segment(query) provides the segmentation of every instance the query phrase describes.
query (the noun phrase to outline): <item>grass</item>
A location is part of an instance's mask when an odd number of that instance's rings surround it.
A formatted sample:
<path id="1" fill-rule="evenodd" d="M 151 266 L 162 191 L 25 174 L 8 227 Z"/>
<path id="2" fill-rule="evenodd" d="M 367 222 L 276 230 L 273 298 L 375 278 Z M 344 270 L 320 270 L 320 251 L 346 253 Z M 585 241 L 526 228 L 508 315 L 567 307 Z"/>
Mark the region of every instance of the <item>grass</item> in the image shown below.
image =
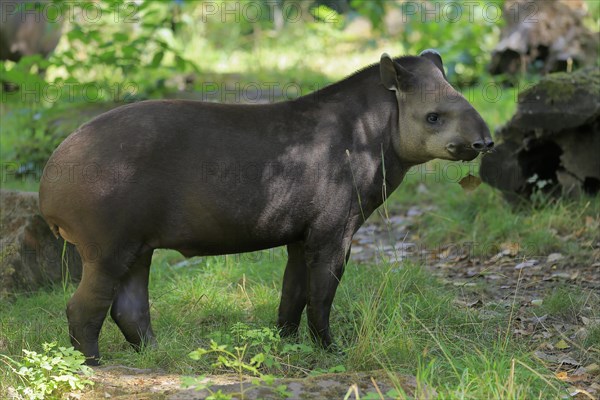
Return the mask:
<path id="1" fill-rule="evenodd" d="M 515 207 L 511 206 L 504 201 L 500 193 L 486 185 L 482 185 L 472 193 L 465 193 L 454 179 L 450 179 L 441 172 L 446 163 L 436 162 L 419 168 L 409 176 L 390 200 L 390 207 L 404 208 L 408 205 L 433 205 L 434 209 L 426 211 L 413 228 L 428 247 L 448 245 L 473 245 L 486 256 L 490 257 L 497 253 L 502 245 L 506 243 L 518 244 L 521 254 L 529 258 L 542 257 L 553 252 L 558 252 L 575 258 L 579 261 L 587 261 L 593 252 L 593 243 L 596 237 L 596 225 L 585 221 L 597 221 L 600 214 L 600 202 L 598 198 L 586 197 L 575 199 L 550 200 L 533 211 L 529 206 Z M 437 169 L 438 172 L 428 175 L 420 175 Z"/>
<path id="2" fill-rule="evenodd" d="M 274 375 L 303 376 L 303 371 L 328 370 L 341 364 L 349 371 L 387 370 L 416 375 L 422 384 L 435 388 L 443 398 L 538 398 L 544 394 L 559 397 L 561 385 L 547 383 L 544 371 L 532 361 L 526 347 L 506 336 L 506 325 L 512 310 L 492 307 L 490 317 L 476 311 L 457 307 L 452 301 L 458 295 L 444 288 L 424 269 L 412 264 L 377 266 L 350 264 L 338 292 L 332 316 L 332 326 L 340 346 L 346 350 L 343 354 L 328 353 L 313 347 L 303 325 L 299 341 L 312 349 L 293 360 L 293 367 L 286 366 L 269 370 Z M 138 354 L 128 346 L 112 320 L 107 319 L 101 335 L 100 345 L 106 365 L 118 364 L 140 368 L 162 369 L 180 374 L 220 373 L 207 361 L 191 361 L 186 354 L 200 346 L 207 346 L 210 339 L 222 342 L 237 322 L 260 328 L 274 326 L 285 253 L 277 249 L 263 253 L 253 262 L 232 256 L 201 258 L 193 266 L 177 267 L 182 256 L 172 251 L 158 251 L 154 258 L 151 279 L 152 315 L 159 342 L 159 347 Z M 19 297 L 13 302 L 3 302 L 0 314 L 2 330 L 2 352 L 17 359 L 22 349 L 39 349 L 42 342 L 58 340 L 59 345 L 68 345 L 65 305 L 74 287 L 69 285 L 65 291 L 60 288 Z M 15 377 L 3 370 L 0 376 L 4 386 L 14 384 Z"/>
<path id="3" fill-rule="evenodd" d="M 557 287 L 550 293 L 544 297 L 542 305 L 542 310 L 550 315 L 562 318 L 568 320 L 576 320 L 582 313 L 584 308 L 587 303 L 588 297 L 585 293 L 577 293 L 563 287 Z"/>
<path id="4" fill-rule="evenodd" d="M 600 347 L 600 323 L 599 325 L 598 323 L 593 326 L 589 330 L 588 334 L 584 340 L 583 344 L 586 349 L 593 349 L 591 348 L 599 349 Z"/>

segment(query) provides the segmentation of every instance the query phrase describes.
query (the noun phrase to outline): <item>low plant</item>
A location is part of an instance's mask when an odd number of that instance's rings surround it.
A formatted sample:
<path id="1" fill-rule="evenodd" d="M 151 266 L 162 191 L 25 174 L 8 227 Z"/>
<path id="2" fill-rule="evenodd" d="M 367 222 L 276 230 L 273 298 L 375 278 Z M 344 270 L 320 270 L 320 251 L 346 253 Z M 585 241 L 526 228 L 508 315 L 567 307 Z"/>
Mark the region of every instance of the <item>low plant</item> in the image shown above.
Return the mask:
<path id="1" fill-rule="evenodd" d="M 213 368 L 224 368 L 234 371 L 238 377 L 240 388 L 238 395 L 243 399 L 246 392 L 251 389 L 259 387 L 269 387 L 283 398 L 289 398 L 291 393 L 287 391 L 286 385 L 275 385 L 275 376 L 261 372 L 263 366 L 272 366 L 279 363 L 272 351 L 280 344 L 281 340 L 277 331 L 271 328 L 251 329 L 246 324 L 236 323 L 232 329 L 232 335 L 227 337 L 238 341 L 248 341 L 243 345 L 220 344 L 211 339 L 209 348 L 200 347 L 188 355 L 193 360 L 209 357 L 214 357 Z M 207 390 L 210 394 L 207 398 L 208 400 L 227 399 L 232 399 L 234 394 L 223 393 L 220 389 L 215 392 L 210 389 L 211 384 L 206 381 L 206 377 L 202 375 L 197 377 L 186 377 L 182 379 L 183 387 L 193 387 L 197 390 Z M 253 377 L 248 385 L 244 384 L 248 375 Z M 264 352 L 254 352 L 260 349 Z"/>
<path id="2" fill-rule="evenodd" d="M 6 363 L 9 367 L 20 379 L 22 384 L 13 388 L 22 399 L 59 399 L 65 392 L 76 390 L 83 390 L 86 386 L 95 384 L 87 378 L 93 373 L 91 368 L 84 365 L 85 359 L 84 355 L 72 347 L 58 347 L 56 342 L 42 343 L 43 353 L 23 349 L 24 355 L 22 361 L 13 360 L 7 356 L 3 356 Z"/>

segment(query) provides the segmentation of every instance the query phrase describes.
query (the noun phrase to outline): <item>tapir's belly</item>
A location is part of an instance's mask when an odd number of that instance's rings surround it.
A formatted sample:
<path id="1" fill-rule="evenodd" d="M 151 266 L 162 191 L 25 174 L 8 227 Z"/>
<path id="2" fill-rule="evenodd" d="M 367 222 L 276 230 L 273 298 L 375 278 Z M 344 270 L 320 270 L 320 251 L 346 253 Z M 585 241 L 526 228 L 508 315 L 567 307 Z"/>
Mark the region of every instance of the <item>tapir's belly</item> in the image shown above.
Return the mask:
<path id="1" fill-rule="evenodd" d="M 196 182 L 192 190 L 181 188 L 182 193 L 174 197 L 172 192 L 165 204 L 158 208 L 161 212 L 157 229 L 152 229 L 151 248 L 171 248 L 179 251 L 186 256 L 228 254 L 255 251 L 279 246 L 302 240 L 307 223 L 315 213 L 311 200 L 307 199 L 307 191 L 298 190 L 297 181 L 282 181 L 277 184 L 264 185 L 257 181 L 247 185 L 242 183 L 229 186 L 216 185 L 204 182 Z"/>
<path id="2" fill-rule="evenodd" d="M 268 241 L 258 242 L 253 239 L 249 240 L 244 242 L 230 242 L 228 243 L 222 242 L 211 244 L 201 241 L 184 243 L 174 246 L 159 246 L 156 248 L 163 248 L 176 250 L 186 257 L 201 256 L 208 256 L 234 254 L 250 252 L 268 249 L 289 244 L 299 240 L 291 240 L 287 241 L 283 240 L 275 241 Z"/>
<path id="3" fill-rule="evenodd" d="M 159 231 L 155 243 L 148 243 L 155 248 L 168 248 L 177 250 L 186 256 L 231 254 L 254 251 L 271 248 L 295 242 L 301 240 L 303 236 L 301 225 L 287 224 L 280 220 L 276 219 L 261 223 L 255 217 L 244 220 L 225 219 L 218 221 L 205 220 L 204 223 L 198 221 Z"/>

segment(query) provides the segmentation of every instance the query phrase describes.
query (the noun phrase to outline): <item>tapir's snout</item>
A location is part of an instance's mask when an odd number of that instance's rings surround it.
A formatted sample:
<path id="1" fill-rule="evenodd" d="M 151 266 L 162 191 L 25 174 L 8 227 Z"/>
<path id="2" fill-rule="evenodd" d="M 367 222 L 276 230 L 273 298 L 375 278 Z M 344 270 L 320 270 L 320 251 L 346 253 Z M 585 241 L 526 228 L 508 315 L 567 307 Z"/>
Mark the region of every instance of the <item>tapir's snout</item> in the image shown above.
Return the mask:
<path id="1" fill-rule="evenodd" d="M 469 132 L 456 137 L 446 145 L 446 150 L 457 160 L 470 161 L 477 157 L 480 153 L 487 153 L 493 150 L 494 144 L 489 129 L 481 117 L 477 114 L 475 118 L 467 119 L 462 127 L 463 132 Z"/>
<path id="2" fill-rule="evenodd" d="M 494 143 L 491 138 L 491 137 L 488 136 L 483 139 L 477 140 L 472 143 L 471 146 L 472 149 L 481 153 L 485 153 L 490 151 L 493 149 Z"/>
<path id="3" fill-rule="evenodd" d="M 480 153 L 487 153 L 493 150 L 494 144 L 490 131 L 487 125 L 479 115 L 479 127 L 480 137 L 475 140 L 471 143 L 471 148 L 476 151 Z"/>
<path id="4" fill-rule="evenodd" d="M 477 157 L 481 153 L 485 153 L 489 152 L 493 149 L 494 143 L 490 135 L 489 134 L 481 138 L 477 139 L 469 143 L 468 141 L 460 140 L 450 142 L 446 146 L 446 150 L 457 160 L 470 161 Z"/>

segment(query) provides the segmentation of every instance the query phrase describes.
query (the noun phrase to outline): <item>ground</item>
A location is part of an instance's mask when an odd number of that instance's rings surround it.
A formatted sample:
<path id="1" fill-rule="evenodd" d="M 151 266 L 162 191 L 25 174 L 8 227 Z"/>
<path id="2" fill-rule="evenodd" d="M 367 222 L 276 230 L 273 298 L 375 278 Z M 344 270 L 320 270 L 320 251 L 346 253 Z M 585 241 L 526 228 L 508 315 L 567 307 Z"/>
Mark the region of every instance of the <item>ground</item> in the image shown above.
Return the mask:
<path id="1" fill-rule="evenodd" d="M 163 399 L 178 400 L 186 400 L 201 399 L 210 395 L 209 390 L 181 389 L 181 377 L 177 375 L 125 367 L 100 367 L 96 369 L 93 380 L 96 384 L 94 389 L 76 397 L 85 400 L 97 400 L 111 398 L 131 398 L 153 400 Z M 367 373 L 348 373 L 326 374 L 315 377 L 297 379 L 276 379 L 276 385 L 284 384 L 290 393 L 290 398 L 297 399 L 305 399 L 342 398 L 349 393 L 348 399 L 356 399 L 355 390 L 364 396 L 365 393 L 387 393 L 394 387 L 385 371 L 380 370 Z M 240 392 L 240 385 L 238 377 L 233 375 L 216 375 L 207 377 L 203 380 L 210 383 L 212 392 L 220 391 L 234 395 Z M 243 383 L 244 398 L 248 400 L 261 399 L 282 399 L 279 395 L 268 387 L 257 387 L 248 380 Z M 409 395 L 413 395 L 417 386 L 414 377 L 399 375 L 395 377 Z M 430 388 L 431 399 L 435 397 L 435 392 Z"/>

